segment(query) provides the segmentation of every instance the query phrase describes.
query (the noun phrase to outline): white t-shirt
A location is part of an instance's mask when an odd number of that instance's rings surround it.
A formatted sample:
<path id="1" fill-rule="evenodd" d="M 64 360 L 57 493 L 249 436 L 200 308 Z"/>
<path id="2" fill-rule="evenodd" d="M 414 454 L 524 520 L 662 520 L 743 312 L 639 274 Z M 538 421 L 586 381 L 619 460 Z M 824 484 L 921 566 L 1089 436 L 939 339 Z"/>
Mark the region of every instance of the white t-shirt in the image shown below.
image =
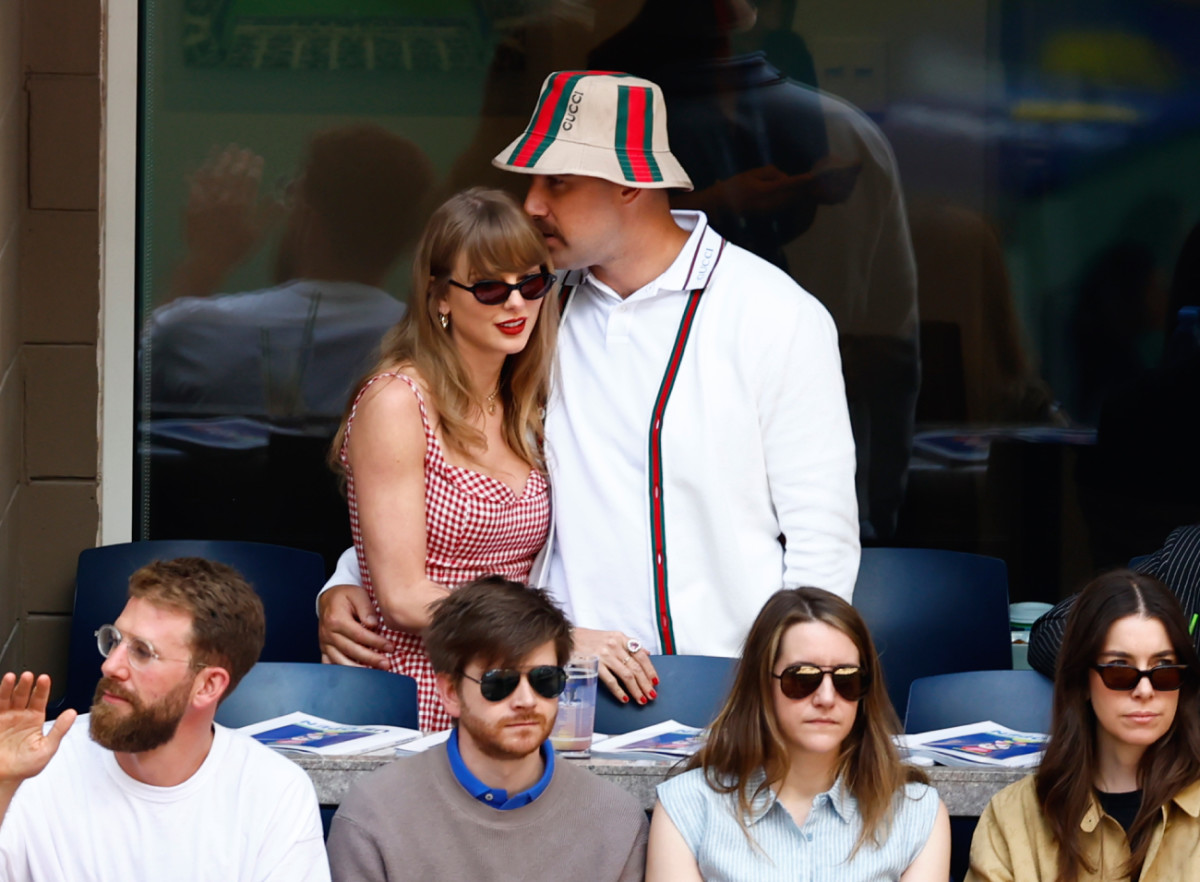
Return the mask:
<path id="1" fill-rule="evenodd" d="M 80 715 L 43 773 L 21 784 L 0 827 L 0 878 L 7 882 L 138 882 L 142 880 L 161 882 L 327 882 L 330 878 L 315 792 L 305 773 L 297 766 L 247 737 L 217 725 L 209 756 L 187 781 L 172 787 L 151 786 L 132 779 L 118 766 L 114 753 L 97 745 L 89 736 L 88 715 Z"/>

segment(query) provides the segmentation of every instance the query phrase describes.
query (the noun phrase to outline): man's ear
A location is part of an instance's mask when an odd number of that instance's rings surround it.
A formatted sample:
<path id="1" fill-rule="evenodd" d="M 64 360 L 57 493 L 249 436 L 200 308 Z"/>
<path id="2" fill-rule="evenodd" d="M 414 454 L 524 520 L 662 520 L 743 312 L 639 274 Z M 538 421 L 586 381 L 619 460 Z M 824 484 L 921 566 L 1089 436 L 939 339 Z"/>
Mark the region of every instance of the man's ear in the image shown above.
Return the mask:
<path id="1" fill-rule="evenodd" d="M 618 202 L 621 204 L 630 204 L 637 200 L 646 190 L 643 188 L 627 186 L 622 186 L 618 191 Z"/>
<path id="2" fill-rule="evenodd" d="M 197 673 L 193 689 L 192 706 L 201 709 L 216 705 L 227 691 L 230 681 L 230 674 L 225 668 L 218 666 L 207 666 Z"/>
<path id="3" fill-rule="evenodd" d="M 446 673 L 437 673 L 435 677 L 438 694 L 448 714 L 457 720 L 461 715 L 461 702 L 459 692 L 460 679 Z"/>

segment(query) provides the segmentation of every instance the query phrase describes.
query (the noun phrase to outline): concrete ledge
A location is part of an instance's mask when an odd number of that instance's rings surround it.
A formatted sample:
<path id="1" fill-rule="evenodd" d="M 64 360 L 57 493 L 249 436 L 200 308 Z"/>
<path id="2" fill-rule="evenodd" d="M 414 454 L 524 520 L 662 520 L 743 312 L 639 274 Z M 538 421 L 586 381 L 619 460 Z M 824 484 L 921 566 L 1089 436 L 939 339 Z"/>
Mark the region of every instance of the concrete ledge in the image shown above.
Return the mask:
<path id="1" fill-rule="evenodd" d="M 937 766 L 925 769 L 952 816 L 978 817 L 993 795 L 1006 786 L 1030 773 L 1026 769 L 956 768 Z M 598 755 L 589 760 L 565 760 L 580 764 L 634 795 L 648 811 L 655 804 L 655 786 L 666 778 L 676 762 L 670 759 L 610 759 Z M 317 792 L 319 802 L 323 805 L 338 805 L 356 780 L 393 760 L 388 757 L 292 757 L 308 774 Z"/>

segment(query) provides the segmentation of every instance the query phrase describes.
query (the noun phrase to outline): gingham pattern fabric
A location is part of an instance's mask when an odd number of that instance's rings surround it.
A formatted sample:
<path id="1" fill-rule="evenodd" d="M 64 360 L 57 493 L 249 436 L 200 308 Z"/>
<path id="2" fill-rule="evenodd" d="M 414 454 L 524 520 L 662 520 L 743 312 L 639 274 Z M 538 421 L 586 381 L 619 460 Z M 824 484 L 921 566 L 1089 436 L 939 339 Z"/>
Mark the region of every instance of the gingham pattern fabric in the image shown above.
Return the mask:
<path id="1" fill-rule="evenodd" d="M 356 500 L 354 476 L 348 462 L 348 447 L 357 407 L 367 389 L 384 378 L 398 378 L 408 385 L 418 400 L 426 441 L 425 458 L 426 577 L 452 588 L 491 573 L 520 582 L 527 582 L 535 556 L 545 542 L 551 513 L 547 481 L 539 470 L 532 470 L 520 497 L 498 479 L 447 462 L 427 414 L 424 399 L 414 380 L 400 373 L 388 372 L 371 377 L 353 402 L 340 455 L 347 477 L 347 495 L 352 534 L 364 585 L 382 621 L 364 550 Z M 397 631 L 381 624 L 379 632 L 393 643 L 396 649 L 387 657 L 388 670 L 413 677 L 417 681 L 420 723 L 423 732 L 450 728 L 451 720 L 437 695 L 433 672 L 420 635 Z"/>

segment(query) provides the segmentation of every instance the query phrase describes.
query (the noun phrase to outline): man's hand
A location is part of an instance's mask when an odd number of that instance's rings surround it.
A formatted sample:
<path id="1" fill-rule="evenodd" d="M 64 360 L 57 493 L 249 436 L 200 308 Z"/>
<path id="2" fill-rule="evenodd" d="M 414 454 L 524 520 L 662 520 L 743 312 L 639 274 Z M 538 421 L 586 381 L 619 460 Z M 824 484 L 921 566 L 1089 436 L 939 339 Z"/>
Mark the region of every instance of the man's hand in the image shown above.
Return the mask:
<path id="1" fill-rule="evenodd" d="M 631 698 L 640 705 L 657 697 L 655 689 L 659 682 L 648 651 L 643 648 L 632 654 L 628 649 L 629 637 L 620 631 L 604 631 L 576 628 L 574 632 L 574 653 L 583 656 L 597 655 L 600 661 L 599 672 L 600 678 L 609 690 L 622 702 L 627 702 Z"/>
<path id="2" fill-rule="evenodd" d="M 260 187 L 264 162 L 261 157 L 249 150 L 232 145 L 213 156 L 189 178 L 189 196 L 184 215 L 185 258 L 173 277 L 170 296 L 208 296 L 214 293 L 227 273 L 250 256 L 259 246 L 268 230 L 283 214 L 283 206 L 274 198 L 260 199 Z"/>
<path id="3" fill-rule="evenodd" d="M 323 662 L 355 666 L 382 668 L 385 662 L 383 654 L 394 650 L 392 643 L 374 631 L 379 623 L 369 596 L 365 589 L 356 585 L 337 585 L 322 593 L 318 601 L 319 625 L 319 640 Z"/>
<path id="4" fill-rule="evenodd" d="M 10 671 L 0 679 L 0 788 L 10 788 L 9 797 L 19 783 L 40 773 L 56 752 L 62 739 L 73 723 L 77 715 L 74 710 L 66 710 L 58 717 L 50 731 L 43 736 L 43 728 L 51 685 L 50 677 L 43 674 L 35 680 L 33 673 L 25 672 L 19 678 Z M 0 815 L 8 802 L 0 795 Z"/>

